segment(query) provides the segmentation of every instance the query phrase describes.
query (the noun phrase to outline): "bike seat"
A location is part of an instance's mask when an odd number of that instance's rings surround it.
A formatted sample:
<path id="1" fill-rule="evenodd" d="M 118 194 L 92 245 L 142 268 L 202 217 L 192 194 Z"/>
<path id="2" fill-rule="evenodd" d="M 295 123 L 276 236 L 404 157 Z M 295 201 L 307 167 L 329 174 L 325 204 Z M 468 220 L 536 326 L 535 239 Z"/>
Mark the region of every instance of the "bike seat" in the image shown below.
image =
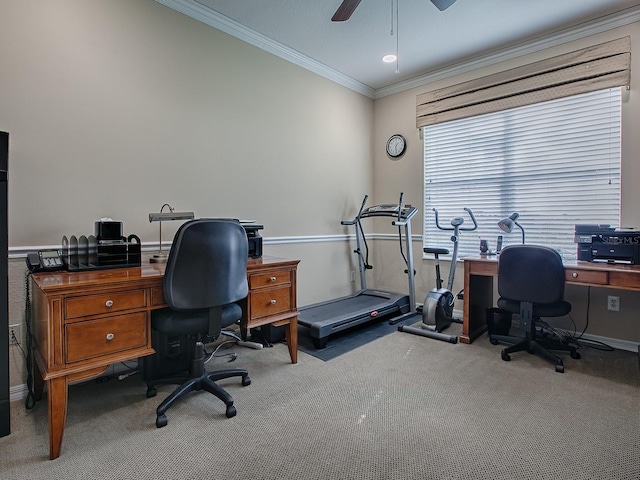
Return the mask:
<path id="1" fill-rule="evenodd" d="M 436 255 L 444 255 L 449 254 L 449 250 L 445 248 L 433 247 L 424 247 L 423 250 L 424 253 Z"/>

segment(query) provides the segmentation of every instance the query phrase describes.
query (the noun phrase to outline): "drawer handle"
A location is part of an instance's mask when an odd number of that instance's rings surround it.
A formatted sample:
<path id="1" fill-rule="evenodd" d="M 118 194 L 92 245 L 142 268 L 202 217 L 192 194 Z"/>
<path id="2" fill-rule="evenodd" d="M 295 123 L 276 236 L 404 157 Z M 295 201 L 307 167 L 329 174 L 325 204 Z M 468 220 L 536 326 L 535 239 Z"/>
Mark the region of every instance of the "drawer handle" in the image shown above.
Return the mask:
<path id="1" fill-rule="evenodd" d="M 106 340 L 109 341 L 113 340 L 115 337 L 116 336 L 112 333 L 108 333 L 106 336 Z"/>
<path id="2" fill-rule="evenodd" d="M 573 278 L 577 278 L 578 277 L 578 273 L 577 272 L 573 272 L 572 275 Z"/>
<path id="3" fill-rule="evenodd" d="M 112 307 L 114 303 L 113 300 L 107 300 L 105 303 L 106 307 Z"/>
<path id="4" fill-rule="evenodd" d="M 272 276 L 271 278 L 270 276 L 270 281 L 273 282 L 274 282 L 278 279 L 274 276 Z"/>
<path id="5" fill-rule="evenodd" d="M 271 301 L 270 299 L 270 304 L 273 305 L 274 305 L 278 302 L 274 299 L 272 299 Z"/>

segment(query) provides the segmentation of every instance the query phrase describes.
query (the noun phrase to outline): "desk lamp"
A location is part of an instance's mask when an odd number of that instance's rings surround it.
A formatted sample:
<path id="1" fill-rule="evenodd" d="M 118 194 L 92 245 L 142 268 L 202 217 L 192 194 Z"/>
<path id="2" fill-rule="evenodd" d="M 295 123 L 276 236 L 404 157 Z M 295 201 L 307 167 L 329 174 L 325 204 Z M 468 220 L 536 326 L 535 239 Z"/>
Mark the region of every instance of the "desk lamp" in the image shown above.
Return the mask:
<path id="1" fill-rule="evenodd" d="M 523 228 L 517 221 L 519 217 L 519 213 L 514 213 L 509 216 L 503 219 L 498 222 L 498 226 L 506 233 L 511 233 L 514 227 L 517 226 L 521 229 L 522 233 L 522 244 L 525 244 L 525 232 Z"/>
<path id="2" fill-rule="evenodd" d="M 161 208 L 159 213 L 149 213 L 149 221 L 152 222 L 156 221 L 159 222 L 159 252 L 150 258 L 150 263 L 166 263 L 168 254 L 162 251 L 162 221 L 183 220 L 187 220 L 194 219 L 194 212 L 175 212 L 173 207 L 165 203 Z M 164 207 L 168 207 L 169 212 L 163 213 Z"/>

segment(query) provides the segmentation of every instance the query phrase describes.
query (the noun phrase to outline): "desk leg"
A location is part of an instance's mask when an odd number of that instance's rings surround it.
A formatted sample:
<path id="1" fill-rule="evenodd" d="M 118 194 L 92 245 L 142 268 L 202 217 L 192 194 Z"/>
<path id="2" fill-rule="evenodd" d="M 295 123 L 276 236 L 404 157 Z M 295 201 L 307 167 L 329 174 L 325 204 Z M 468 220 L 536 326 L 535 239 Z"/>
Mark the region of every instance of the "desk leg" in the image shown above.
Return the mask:
<path id="1" fill-rule="evenodd" d="M 464 301 L 463 324 L 462 333 L 459 338 L 461 343 L 469 344 L 476 338 L 486 331 L 486 309 L 493 306 L 493 293 L 494 285 L 492 276 L 472 275 L 465 268 L 464 291 Z"/>
<path id="2" fill-rule="evenodd" d="M 109 366 L 105 366 L 99 367 L 69 375 L 51 378 L 47 382 L 48 413 L 49 425 L 50 459 L 52 460 L 58 458 L 60 454 L 66 420 L 68 400 L 68 386 L 73 383 L 100 375 L 106 371 Z"/>
<path id="3" fill-rule="evenodd" d="M 52 460 L 59 457 L 61 448 L 67 411 L 68 393 L 68 385 L 67 376 L 48 379 L 47 387 L 49 430 L 50 458 Z"/>
<path id="4" fill-rule="evenodd" d="M 44 380 L 39 368 L 37 362 L 34 362 L 33 382 L 34 396 L 35 401 L 41 401 L 44 387 Z"/>
<path id="5" fill-rule="evenodd" d="M 248 337 L 248 329 L 245 323 L 243 321 L 240 326 L 240 334 L 241 338 L 243 341 L 247 341 Z"/>
<path id="6" fill-rule="evenodd" d="M 241 308 L 242 312 L 242 318 L 240 322 L 240 336 L 243 341 L 247 341 L 249 332 L 248 324 L 249 320 L 248 301 L 248 297 L 238 302 Z"/>
<path id="7" fill-rule="evenodd" d="M 285 335 L 289 352 L 290 354 L 291 361 L 293 364 L 297 363 L 298 337 L 298 327 L 297 316 L 289 321 L 285 326 Z"/>

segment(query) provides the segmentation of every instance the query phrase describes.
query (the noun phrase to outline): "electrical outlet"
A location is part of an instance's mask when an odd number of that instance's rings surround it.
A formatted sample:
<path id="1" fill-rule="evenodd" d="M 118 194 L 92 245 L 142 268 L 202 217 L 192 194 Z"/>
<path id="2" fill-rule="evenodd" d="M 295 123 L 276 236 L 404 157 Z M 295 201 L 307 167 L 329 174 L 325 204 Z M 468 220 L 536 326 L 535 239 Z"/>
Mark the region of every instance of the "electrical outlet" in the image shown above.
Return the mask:
<path id="1" fill-rule="evenodd" d="M 607 309 L 610 311 L 619 311 L 620 309 L 620 297 L 618 296 L 608 296 L 608 300 Z"/>
<path id="2" fill-rule="evenodd" d="M 351 271 L 350 274 L 350 280 L 351 282 L 355 282 L 356 277 L 355 272 L 356 271 Z"/>
<path id="3" fill-rule="evenodd" d="M 16 345 L 20 343 L 22 338 L 21 331 L 21 325 L 19 324 L 9 325 L 9 344 L 12 345 Z"/>

